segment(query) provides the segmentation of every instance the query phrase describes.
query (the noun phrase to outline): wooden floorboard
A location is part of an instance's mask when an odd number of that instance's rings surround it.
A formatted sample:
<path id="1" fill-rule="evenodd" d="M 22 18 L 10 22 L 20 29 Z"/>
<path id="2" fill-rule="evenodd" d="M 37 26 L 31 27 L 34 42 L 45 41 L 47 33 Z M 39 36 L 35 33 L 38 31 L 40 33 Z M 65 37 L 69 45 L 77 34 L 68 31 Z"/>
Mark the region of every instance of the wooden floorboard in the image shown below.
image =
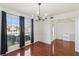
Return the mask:
<path id="1" fill-rule="evenodd" d="M 65 41 L 57 39 L 53 41 L 53 43 L 52 41 L 50 45 L 42 42 L 39 42 L 39 41 L 33 44 L 29 45 L 25 47 L 14 51 L 7 54 L 5 55 L 8 56 L 78 56 L 79 55 L 76 51 L 75 53 L 75 43 L 71 41 Z"/>

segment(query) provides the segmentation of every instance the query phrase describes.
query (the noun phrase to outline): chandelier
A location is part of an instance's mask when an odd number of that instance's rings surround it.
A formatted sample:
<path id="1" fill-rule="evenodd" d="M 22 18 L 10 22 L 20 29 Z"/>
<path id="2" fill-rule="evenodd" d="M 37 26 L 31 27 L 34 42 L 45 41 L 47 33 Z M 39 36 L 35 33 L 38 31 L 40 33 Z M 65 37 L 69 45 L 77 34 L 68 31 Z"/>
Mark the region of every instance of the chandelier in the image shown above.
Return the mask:
<path id="1" fill-rule="evenodd" d="M 47 19 L 47 14 L 45 14 L 42 18 L 41 13 L 41 5 L 43 4 L 39 3 L 38 4 L 38 9 L 39 7 L 38 14 L 36 17 L 36 21 L 42 21 L 40 20 L 45 21 L 43 20 Z"/>
<path id="2" fill-rule="evenodd" d="M 53 19 L 53 17 L 47 17 L 47 14 L 44 14 L 44 16 L 41 16 L 41 5 L 43 4 L 39 3 L 38 4 L 38 13 L 36 17 L 35 16 L 35 21 L 44 21 L 49 18 L 49 19 Z"/>

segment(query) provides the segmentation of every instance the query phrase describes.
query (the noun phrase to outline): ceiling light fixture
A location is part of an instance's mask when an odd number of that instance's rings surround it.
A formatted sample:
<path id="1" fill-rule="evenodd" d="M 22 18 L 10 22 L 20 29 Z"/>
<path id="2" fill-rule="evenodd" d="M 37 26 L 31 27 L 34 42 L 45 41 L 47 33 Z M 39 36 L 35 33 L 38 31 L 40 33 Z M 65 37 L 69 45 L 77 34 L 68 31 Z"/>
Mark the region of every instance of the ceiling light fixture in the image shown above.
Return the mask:
<path id="1" fill-rule="evenodd" d="M 36 21 L 42 21 L 40 20 L 45 21 L 43 20 L 47 19 L 47 14 L 45 14 L 42 18 L 41 13 L 41 5 L 43 4 L 39 3 L 38 4 L 38 9 L 39 7 L 38 14 L 36 17 Z"/>
<path id="2" fill-rule="evenodd" d="M 43 17 L 41 14 L 41 7 L 42 3 L 38 3 L 38 9 L 39 9 L 37 13 L 37 15 L 34 19 L 36 20 L 34 21 L 44 21 L 49 18 L 49 19 L 53 19 L 53 17 L 46 17 L 48 16 L 46 12 Z M 33 18 L 33 15 L 32 16 Z"/>

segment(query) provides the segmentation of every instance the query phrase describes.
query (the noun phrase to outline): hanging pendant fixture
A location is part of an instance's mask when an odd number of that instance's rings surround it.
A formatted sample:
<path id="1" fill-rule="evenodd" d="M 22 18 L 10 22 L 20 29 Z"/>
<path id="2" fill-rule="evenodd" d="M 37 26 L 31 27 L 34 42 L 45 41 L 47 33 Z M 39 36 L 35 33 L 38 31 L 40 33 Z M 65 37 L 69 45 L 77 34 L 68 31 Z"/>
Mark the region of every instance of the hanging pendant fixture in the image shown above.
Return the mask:
<path id="1" fill-rule="evenodd" d="M 36 17 L 35 18 L 36 21 L 44 21 L 49 18 L 49 19 L 53 19 L 53 17 L 48 17 L 47 13 L 44 14 L 44 16 L 40 16 L 42 15 L 41 12 L 41 7 L 42 3 L 38 3 L 38 12 Z"/>
<path id="2" fill-rule="evenodd" d="M 41 13 L 41 7 L 42 3 L 38 3 L 38 7 L 39 11 L 38 9 L 38 15 L 36 17 L 36 21 L 43 21 L 48 18 L 46 17 L 47 15 L 46 13 L 42 18 Z"/>

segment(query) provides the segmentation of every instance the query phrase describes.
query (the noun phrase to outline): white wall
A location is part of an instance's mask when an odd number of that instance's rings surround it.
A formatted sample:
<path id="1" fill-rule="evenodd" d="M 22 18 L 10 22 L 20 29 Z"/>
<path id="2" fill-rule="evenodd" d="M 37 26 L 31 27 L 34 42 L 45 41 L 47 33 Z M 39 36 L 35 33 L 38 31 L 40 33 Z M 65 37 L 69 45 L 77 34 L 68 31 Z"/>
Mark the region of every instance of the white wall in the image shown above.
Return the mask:
<path id="1" fill-rule="evenodd" d="M 44 21 L 40 21 L 40 37 L 41 39 L 39 41 L 49 44 L 51 43 L 51 30 L 50 32 L 51 25 L 50 27 L 51 23 L 50 25 L 50 19 L 48 19 Z"/>
<path id="2" fill-rule="evenodd" d="M 41 22 L 34 21 L 34 41 L 36 42 L 41 40 L 41 31 L 42 27 L 41 29 L 42 25 L 41 27 Z"/>
<path id="3" fill-rule="evenodd" d="M 75 41 L 75 21 L 74 21 L 71 19 L 64 19 L 60 20 L 54 24 L 54 28 L 55 32 L 54 35 L 55 33 L 55 39 L 59 39 L 67 41 Z M 65 20 L 67 21 L 64 21 Z M 70 22 L 70 20 L 71 20 L 71 21 Z"/>

